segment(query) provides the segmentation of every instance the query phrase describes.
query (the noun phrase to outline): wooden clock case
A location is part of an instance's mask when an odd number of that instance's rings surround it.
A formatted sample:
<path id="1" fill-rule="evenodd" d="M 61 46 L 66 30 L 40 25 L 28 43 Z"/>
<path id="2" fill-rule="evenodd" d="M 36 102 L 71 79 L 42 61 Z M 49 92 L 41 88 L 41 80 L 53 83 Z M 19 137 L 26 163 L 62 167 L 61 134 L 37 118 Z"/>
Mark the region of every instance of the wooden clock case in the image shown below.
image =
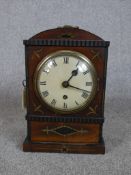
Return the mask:
<path id="1" fill-rule="evenodd" d="M 24 40 L 25 50 L 25 56 L 26 78 L 26 95 L 27 113 L 26 117 L 27 123 L 27 136 L 23 144 L 23 150 L 27 152 L 55 152 L 78 153 L 105 154 L 105 146 L 102 134 L 102 128 L 104 120 L 104 103 L 105 93 L 106 79 L 107 61 L 109 41 L 105 41 L 99 37 L 87 31 L 80 29 L 77 27 L 66 26 L 64 27 L 60 27 L 39 33 L 28 40 Z M 35 92 L 34 83 L 34 76 L 37 66 L 44 57 L 51 53 L 55 52 L 60 50 L 67 50 L 76 51 L 81 53 L 88 57 L 93 64 L 96 70 L 97 74 L 97 91 L 95 96 L 89 106 L 83 110 L 79 112 L 72 114 L 63 114 L 55 113 L 50 110 L 44 105 L 40 101 Z"/>

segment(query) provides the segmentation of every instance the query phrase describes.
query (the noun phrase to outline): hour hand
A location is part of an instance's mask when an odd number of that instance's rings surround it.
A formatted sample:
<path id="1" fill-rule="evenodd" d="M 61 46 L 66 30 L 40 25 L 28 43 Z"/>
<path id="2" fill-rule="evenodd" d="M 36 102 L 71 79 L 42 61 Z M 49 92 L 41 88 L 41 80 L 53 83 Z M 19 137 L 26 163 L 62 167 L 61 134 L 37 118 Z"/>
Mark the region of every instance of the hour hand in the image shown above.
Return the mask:
<path id="1" fill-rule="evenodd" d="M 78 73 L 78 67 L 77 69 L 72 71 L 71 76 L 67 81 L 68 83 L 70 81 L 72 77 L 77 75 Z"/>
<path id="2" fill-rule="evenodd" d="M 72 71 L 72 76 L 76 76 L 78 73 L 78 67 L 77 69 Z"/>

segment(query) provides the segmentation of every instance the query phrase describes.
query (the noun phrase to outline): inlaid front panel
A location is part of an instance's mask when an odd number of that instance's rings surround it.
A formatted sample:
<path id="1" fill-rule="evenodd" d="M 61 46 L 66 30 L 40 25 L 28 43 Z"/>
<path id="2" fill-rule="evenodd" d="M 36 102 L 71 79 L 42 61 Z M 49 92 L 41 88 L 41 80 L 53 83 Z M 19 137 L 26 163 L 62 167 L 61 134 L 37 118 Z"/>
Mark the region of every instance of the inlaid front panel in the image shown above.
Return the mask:
<path id="1" fill-rule="evenodd" d="M 40 142 L 56 142 L 56 141 L 60 142 L 85 143 L 97 143 L 99 139 L 100 128 L 100 124 L 79 124 L 75 123 L 73 124 L 65 123 L 60 123 L 50 122 L 52 123 L 46 122 L 42 122 L 32 121 L 31 124 L 31 141 Z"/>

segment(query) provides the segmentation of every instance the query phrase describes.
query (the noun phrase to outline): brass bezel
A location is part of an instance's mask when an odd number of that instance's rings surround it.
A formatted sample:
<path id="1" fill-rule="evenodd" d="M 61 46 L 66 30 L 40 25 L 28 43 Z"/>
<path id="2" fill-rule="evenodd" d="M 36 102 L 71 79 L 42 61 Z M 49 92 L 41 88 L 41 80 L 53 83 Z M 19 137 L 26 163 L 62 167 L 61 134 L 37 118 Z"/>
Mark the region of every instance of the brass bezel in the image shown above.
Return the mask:
<path id="1" fill-rule="evenodd" d="M 79 52 L 68 50 L 59 50 L 61 51 L 57 51 L 50 54 L 46 56 L 41 60 L 36 69 L 34 76 L 34 84 L 35 92 L 37 96 L 43 105 L 46 105 L 47 108 L 56 113 L 63 114 L 70 114 L 75 113 L 81 111 L 87 107 L 88 107 L 94 97 L 96 93 L 97 87 L 97 74 L 95 69 L 92 63 L 87 56 L 84 55 Z M 80 108 L 68 111 L 64 110 L 60 110 L 53 107 L 49 105 L 45 102 L 41 96 L 37 87 L 38 86 L 37 79 L 39 75 L 39 71 L 42 65 L 46 63 L 47 61 L 53 57 L 60 56 L 64 56 L 65 54 L 67 55 L 76 57 L 85 61 L 86 61 L 89 66 L 90 72 L 91 72 L 94 85 L 92 91 L 92 92 L 89 98 L 88 99 L 87 103 Z"/>

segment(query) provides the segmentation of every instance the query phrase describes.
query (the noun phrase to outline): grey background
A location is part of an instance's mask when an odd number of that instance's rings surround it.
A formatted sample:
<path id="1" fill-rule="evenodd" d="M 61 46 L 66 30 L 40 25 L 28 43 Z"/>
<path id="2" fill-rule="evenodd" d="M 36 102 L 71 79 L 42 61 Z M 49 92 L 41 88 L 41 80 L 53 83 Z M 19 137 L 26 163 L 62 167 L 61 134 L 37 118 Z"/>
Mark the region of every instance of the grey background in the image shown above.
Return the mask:
<path id="1" fill-rule="evenodd" d="M 95 175 L 131 175 L 131 91 L 131 38 L 131 0 L 0 0 L 0 175 L 21 175 L 25 174 L 38 175 Z M 107 81 L 105 113 L 104 134 L 106 145 L 106 154 L 104 155 L 59 154 L 41 153 L 22 153 L 22 143 L 26 135 L 26 122 L 24 119 L 25 112 L 21 108 L 21 97 L 22 85 L 21 83 L 24 78 L 24 47 L 22 43 L 23 39 L 28 39 L 33 35 L 41 31 L 59 26 L 65 25 L 66 24 L 73 25 L 95 33 L 106 40 L 110 40 L 111 44 L 109 50 Z"/>

